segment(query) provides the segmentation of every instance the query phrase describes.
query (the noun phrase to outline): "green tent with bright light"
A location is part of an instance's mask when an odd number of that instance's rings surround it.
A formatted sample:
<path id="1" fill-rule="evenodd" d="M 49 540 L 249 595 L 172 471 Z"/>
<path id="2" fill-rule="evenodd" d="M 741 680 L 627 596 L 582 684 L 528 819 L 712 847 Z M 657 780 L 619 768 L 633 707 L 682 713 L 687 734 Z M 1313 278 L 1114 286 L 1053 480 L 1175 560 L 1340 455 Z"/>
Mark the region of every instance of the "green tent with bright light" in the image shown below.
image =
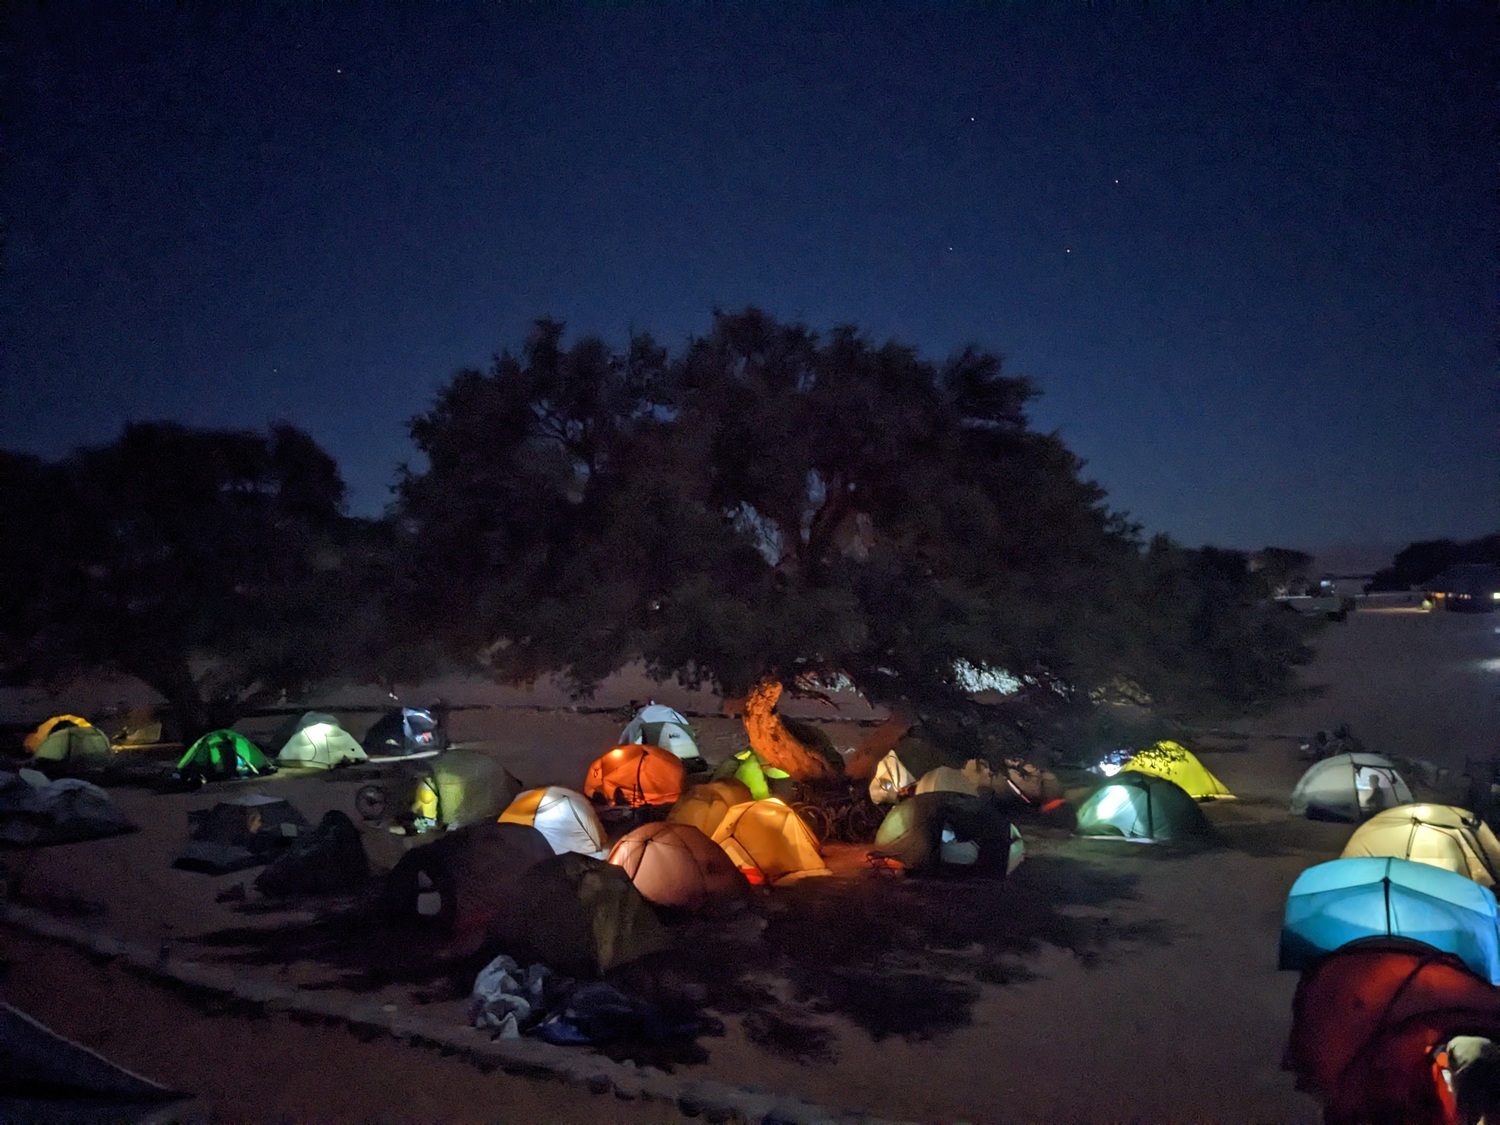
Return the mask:
<path id="1" fill-rule="evenodd" d="M 768 763 L 752 749 L 747 749 L 722 762 L 713 772 L 712 781 L 736 779 L 748 788 L 754 800 L 764 800 L 773 795 L 773 783 L 790 783 L 790 775 L 785 771 Z"/>
<path id="2" fill-rule="evenodd" d="M 233 730 L 221 729 L 207 733 L 191 745 L 177 764 L 177 775 L 184 781 L 209 781 L 263 775 L 276 772 L 276 768 L 255 745 Z"/>
<path id="3" fill-rule="evenodd" d="M 1153 774 L 1122 771 L 1083 802 L 1077 813 L 1077 836 L 1122 838 L 1134 842 L 1205 840 L 1213 839 L 1213 830 L 1198 803 L 1180 785 Z"/>

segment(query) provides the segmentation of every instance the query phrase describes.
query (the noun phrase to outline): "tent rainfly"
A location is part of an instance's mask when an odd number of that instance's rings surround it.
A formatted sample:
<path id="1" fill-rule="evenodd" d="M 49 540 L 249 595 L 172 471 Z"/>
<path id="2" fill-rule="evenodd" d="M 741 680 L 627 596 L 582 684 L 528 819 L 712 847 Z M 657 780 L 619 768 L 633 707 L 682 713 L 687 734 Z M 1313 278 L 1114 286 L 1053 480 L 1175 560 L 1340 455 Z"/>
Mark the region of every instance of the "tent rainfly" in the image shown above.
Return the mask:
<path id="1" fill-rule="evenodd" d="M 1205 840 L 1213 838 L 1213 831 L 1199 806 L 1187 792 L 1173 782 L 1152 774 L 1121 771 L 1098 789 L 1078 808 L 1076 835 L 1092 837 L 1117 837 L 1136 842 L 1195 839 Z"/>
<path id="2" fill-rule="evenodd" d="M 1488 825 L 1469 811 L 1451 806 L 1428 804 L 1410 804 L 1396 807 L 1377 814 L 1354 831 L 1344 849 L 1341 858 L 1380 856 L 1400 858 L 1433 865 L 1460 874 L 1492 889 L 1500 877 L 1500 842 Z"/>
<path id="3" fill-rule="evenodd" d="M 1197 756 L 1177 742 L 1164 740 L 1134 754 L 1122 767 L 1122 771 L 1133 771 L 1155 775 L 1174 782 L 1195 799 L 1232 799 L 1233 795 L 1221 781 L 1203 766 Z"/>
<path id="4" fill-rule="evenodd" d="M 619 744 L 640 744 L 653 745 L 669 751 L 678 758 L 696 764 L 701 761 L 696 735 L 687 719 L 675 709 L 663 705 L 652 703 L 641 709 L 622 731 L 619 738 Z"/>
<path id="5" fill-rule="evenodd" d="M 1308 869 L 1299 876 L 1289 893 L 1280 940 L 1280 969 L 1303 970 L 1333 951 L 1360 939 L 1381 936 L 1406 937 L 1456 955 L 1472 970 L 1492 984 L 1500 984 L 1500 918 L 1494 893 L 1463 876 L 1431 865 L 1396 858 L 1374 857 L 1333 860 Z"/>
<path id="6" fill-rule="evenodd" d="M 585 796 L 609 803 L 624 803 L 636 808 L 645 805 L 670 805 L 678 800 L 684 787 L 685 769 L 682 759 L 660 747 L 649 743 L 620 744 L 596 760 L 589 769 L 583 791 Z"/>
<path id="7" fill-rule="evenodd" d="M 24 737 L 23 746 L 27 753 L 34 754 L 45 739 L 58 728 L 74 727 L 87 728 L 92 726 L 87 720 L 77 715 L 62 714 L 51 717 L 39 724 L 37 728 Z"/>
<path id="8" fill-rule="evenodd" d="M 292 733 L 280 750 L 277 758 L 278 764 L 331 769 L 341 765 L 367 761 L 368 757 L 358 741 L 342 728 L 335 716 L 309 711 L 301 717 Z"/>
<path id="9" fill-rule="evenodd" d="M 602 860 L 607 853 L 606 833 L 591 803 L 578 792 L 558 786 L 531 789 L 518 795 L 498 818 L 499 823 L 529 824 L 542 833 L 557 854 L 576 852 Z"/>

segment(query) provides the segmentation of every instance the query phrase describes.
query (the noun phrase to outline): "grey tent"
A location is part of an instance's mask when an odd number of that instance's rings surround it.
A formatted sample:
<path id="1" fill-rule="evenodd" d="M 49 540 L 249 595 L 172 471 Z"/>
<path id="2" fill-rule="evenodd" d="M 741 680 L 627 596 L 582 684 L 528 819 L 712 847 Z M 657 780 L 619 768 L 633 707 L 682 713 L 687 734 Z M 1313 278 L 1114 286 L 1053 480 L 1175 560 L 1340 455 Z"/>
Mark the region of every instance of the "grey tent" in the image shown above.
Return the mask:
<path id="1" fill-rule="evenodd" d="M 135 826 L 101 788 L 83 780 L 68 778 L 51 781 L 33 770 L 23 770 L 18 774 L 0 772 L 0 845 L 35 846 L 73 842 L 104 837 L 135 830 Z"/>
<path id="2" fill-rule="evenodd" d="M 368 879 L 370 870 L 359 832 L 347 815 L 337 810 L 329 810 L 314 829 L 297 837 L 255 880 L 254 886 L 262 895 L 281 896 L 338 892 L 358 887 Z"/>

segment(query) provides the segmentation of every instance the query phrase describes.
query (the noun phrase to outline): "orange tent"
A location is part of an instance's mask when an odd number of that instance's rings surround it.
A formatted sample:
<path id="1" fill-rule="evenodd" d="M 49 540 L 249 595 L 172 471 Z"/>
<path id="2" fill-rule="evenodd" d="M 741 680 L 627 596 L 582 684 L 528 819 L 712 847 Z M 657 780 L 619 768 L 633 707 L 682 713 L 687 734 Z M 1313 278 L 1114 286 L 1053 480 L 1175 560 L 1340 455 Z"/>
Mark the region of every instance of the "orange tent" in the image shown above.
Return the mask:
<path id="1" fill-rule="evenodd" d="M 1373 938 L 1345 945 L 1303 974 L 1294 999 L 1292 1029 L 1283 1066 L 1296 1074 L 1298 1088 L 1323 1098 L 1327 1121 L 1400 1120 L 1414 1125 L 1445 1120 L 1428 1051 L 1458 1034 L 1500 1039 L 1500 990 L 1473 974 L 1457 957 L 1405 938 Z"/>
<path id="2" fill-rule="evenodd" d="M 634 807 L 645 805 L 672 804 L 680 798 L 685 778 L 684 762 L 670 751 L 650 744 L 628 744 L 615 747 L 595 761 L 589 769 L 583 792 L 586 797 L 600 798 L 609 803 L 624 803 Z"/>
<path id="3" fill-rule="evenodd" d="M 667 820 L 672 823 L 689 824 L 711 838 L 731 807 L 753 800 L 749 787 L 734 778 L 694 785 L 687 790 L 668 813 Z"/>
<path id="4" fill-rule="evenodd" d="M 609 862 L 622 868 L 645 898 L 655 904 L 697 910 L 714 898 L 740 894 L 748 888 L 747 879 L 733 864 L 723 849 L 692 825 L 666 822 L 652 822 L 634 829 L 615 844 L 608 857 Z"/>

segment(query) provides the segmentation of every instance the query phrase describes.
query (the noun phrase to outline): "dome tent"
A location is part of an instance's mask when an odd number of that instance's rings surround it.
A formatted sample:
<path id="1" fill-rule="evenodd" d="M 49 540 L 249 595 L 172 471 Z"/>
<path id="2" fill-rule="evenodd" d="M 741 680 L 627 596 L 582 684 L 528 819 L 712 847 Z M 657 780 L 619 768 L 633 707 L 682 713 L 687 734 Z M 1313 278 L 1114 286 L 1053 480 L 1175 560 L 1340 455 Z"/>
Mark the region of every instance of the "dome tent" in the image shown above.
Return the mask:
<path id="1" fill-rule="evenodd" d="M 769 884 L 788 877 L 829 873 L 820 855 L 817 841 L 805 823 L 792 809 L 776 797 L 763 800 L 753 800 L 731 808 L 714 833 L 713 839 L 752 883 Z"/>
<path id="2" fill-rule="evenodd" d="M 601 976 L 615 967 L 670 948 L 671 938 L 622 868 L 585 855 L 564 852 L 539 862 L 520 875 L 489 930 L 489 936 L 514 958 L 541 961 L 556 972 L 571 976 Z"/>
<path id="3" fill-rule="evenodd" d="M 1472 970 L 1491 983 L 1500 985 L 1500 922 L 1495 895 L 1471 880 L 1441 868 L 1401 859 L 1373 857 L 1340 859 L 1316 865 L 1300 874 L 1289 893 L 1281 932 L 1279 964 L 1281 969 L 1305 969 L 1323 956 L 1359 939 L 1380 936 L 1407 937 L 1456 955 Z"/>
<path id="4" fill-rule="evenodd" d="M 433 709 L 403 708 L 388 711 L 366 731 L 361 746 L 370 759 L 409 757 L 419 755 L 430 756 L 446 748 L 447 740 L 438 716 Z"/>
<path id="5" fill-rule="evenodd" d="M 276 768 L 256 746 L 234 730 L 220 729 L 204 735 L 191 745 L 176 766 L 177 775 L 184 781 L 212 781 L 274 773 Z"/>
<path id="6" fill-rule="evenodd" d="M 687 789 L 669 811 L 666 818 L 668 822 L 692 825 L 710 838 L 731 808 L 754 799 L 748 787 L 737 779 L 729 778 L 697 784 Z"/>
<path id="7" fill-rule="evenodd" d="M 387 878 L 384 895 L 387 908 L 398 920 L 427 923 L 452 932 L 456 939 L 472 941 L 479 938 L 508 898 L 515 883 L 526 871 L 555 854 L 547 839 L 532 826 L 493 822 L 465 825 L 403 855 Z"/>
<path id="8" fill-rule="evenodd" d="M 896 744 L 876 765 L 869 784 L 869 796 L 875 804 L 895 804 L 905 792 L 909 792 L 924 775 L 937 768 L 949 764 L 940 750 L 922 738 L 906 737 Z"/>
<path id="9" fill-rule="evenodd" d="M 1162 777 L 1177 784 L 1195 799 L 1232 799 L 1233 795 L 1222 782 L 1203 766 L 1196 755 L 1178 743 L 1171 741 L 1159 741 L 1150 747 L 1136 753 L 1121 767 L 1121 771 L 1135 771 Z"/>
<path id="10" fill-rule="evenodd" d="M 950 766 L 940 766 L 926 772 L 916 783 L 915 793 L 919 795 L 937 792 L 947 792 L 978 796 L 979 790 L 976 771 L 967 772 Z"/>
<path id="11" fill-rule="evenodd" d="M 1354 831 L 1344 849 L 1341 858 L 1384 856 L 1406 859 L 1450 870 L 1492 888 L 1500 877 L 1500 841 L 1484 822 L 1466 810 L 1447 805 L 1411 804 L 1396 807 L 1377 814 Z"/>
<path id="12" fill-rule="evenodd" d="M 635 807 L 646 805 L 669 805 L 679 800 L 684 784 L 685 770 L 682 759 L 651 742 L 618 745 L 596 760 L 589 769 L 583 791 L 585 796 L 602 800 L 608 803 L 623 803 Z"/>
<path id="13" fill-rule="evenodd" d="M 890 809 L 876 834 L 872 853 L 897 859 L 908 870 L 919 870 L 945 864 L 989 869 L 1008 875 L 1018 866 L 1024 855 L 1024 844 L 1016 827 L 989 801 L 976 796 L 950 792 L 933 792 L 911 796 Z"/>
<path id="14" fill-rule="evenodd" d="M 504 812 L 523 788 L 522 784 L 493 758 L 478 751 L 453 749 L 430 759 L 430 767 L 420 770 L 415 778 L 411 811 L 414 817 L 448 828 L 494 820 Z"/>
<path id="15" fill-rule="evenodd" d="M 498 823 L 514 823 L 531 825 L 543 834 L 556 853 L 575 852 L 601 859 L 607 854 L 606 833 L 591 803 L 578 792 L 559 786 L 531 789 L 518 795 L 498 818 Z"/>
<path id="16" fill-rule="evenodd" d="M 1290 812 L 1314 819 L 1356 822 L 1383 809 L 1414 802 L 1412 792 L 1391 761 L 1381 755 L 1358 752 L 1333 755 L 1311 765 L 1293 789 L 1290 801 Z"/>
<path id="17" fill-rule="evenodd" d="M 619 744 L 640 744 L 653 745 L 669 751 L 678 758 L 695 764 L 701 761 L 696 735 L 687 719 L 674 709 L 653 702 L 640 710 L 623 729 L 619 738 Z"/>
<path id="18" fill-rule="evenodd" d="M 307 712 L 299 719 L 278 753 L 278 764 L 329 769 L 345 764 L 368 761 L 368 757 L 358 741 L 342 728 L 334 716 L 316 712 Z"/>
<path id="19" fill-rule="evenodd" d="M 41 741 L 36 748 L 34 757 L 40 769 L 48 765 L 78 767 L 96 767 L 106 765 L 115 760 L 116 752 L 104 732 L 91 725 L 60 724 L 54 727 Z"/>
<path id="20" fill-rule="evenodd" d="M 89 728 L 92 724 L 80 716 L 69 714 L 62 714 L 51 717 L 39 724 L 37 728 L 24 737 L 23 746 L 27 753 L 34 754 L 43 741 L 56 729 L 70 727 Z"/>
<path id="21" fill-rule="evenodd" d="M 698 910 L 715 898 L 731 897 L 743 893 L 748 887 L 746 876 L 731 862 L 725 850 L 692 825 L 667 822 L 643 824 L 618 841 L 610 851 L 608 862 L 622 868 L 647 900 L 658 905 Z"/>
<path id="22" fill-rule="evenodd" d="M 1198 839 L 1211 841 L 1215 834 L 1197 803 L 1177 784 L 1151 774 L 1121 771 L 1088 797 L 1078 809 L 1076 835 L 1090 837 L 1116 837 L 1137 842 Z"/>

